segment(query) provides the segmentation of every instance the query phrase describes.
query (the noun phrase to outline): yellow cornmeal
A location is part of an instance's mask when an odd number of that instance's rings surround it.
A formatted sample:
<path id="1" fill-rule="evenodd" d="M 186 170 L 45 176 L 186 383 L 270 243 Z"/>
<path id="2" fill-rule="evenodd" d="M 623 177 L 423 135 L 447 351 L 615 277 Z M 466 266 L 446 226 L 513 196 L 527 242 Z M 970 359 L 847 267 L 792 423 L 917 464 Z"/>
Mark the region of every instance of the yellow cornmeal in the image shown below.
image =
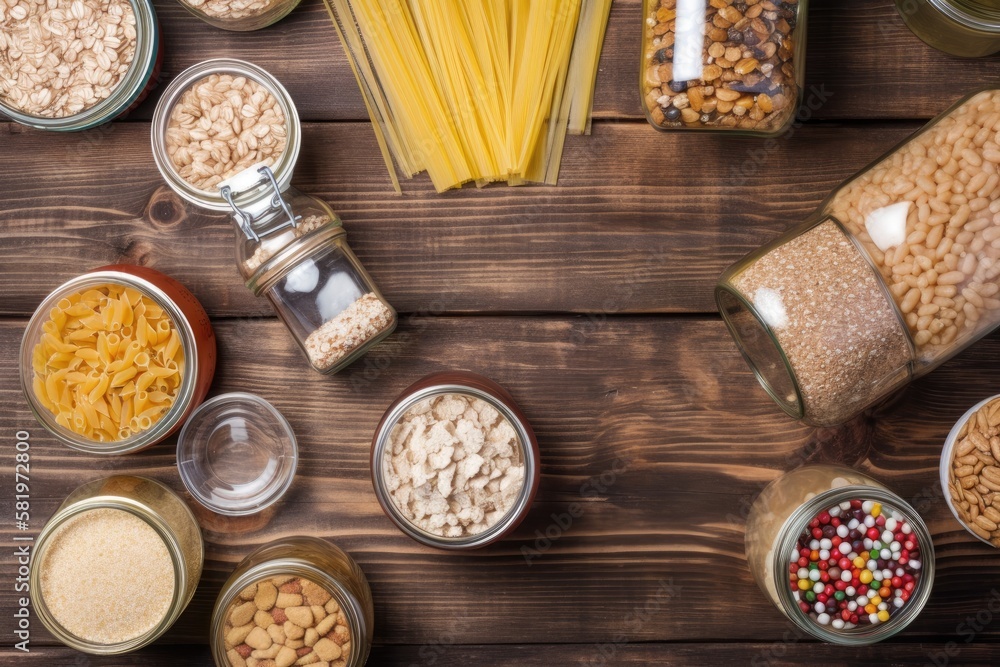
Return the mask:
<path id="1" fill-rule="evenodd" d="M 173 599 L 175 571 L 171 557 L 163 540 L 149 524 L 129 512 L 106 507 L 87 511 L 67 521 L 48 541 L 41 565 L 41 594 L 46 606 L 61 628 L 89 643 L 106 645 L 121 643 L 140 637 L 151 630 L 167 615 Z"/>

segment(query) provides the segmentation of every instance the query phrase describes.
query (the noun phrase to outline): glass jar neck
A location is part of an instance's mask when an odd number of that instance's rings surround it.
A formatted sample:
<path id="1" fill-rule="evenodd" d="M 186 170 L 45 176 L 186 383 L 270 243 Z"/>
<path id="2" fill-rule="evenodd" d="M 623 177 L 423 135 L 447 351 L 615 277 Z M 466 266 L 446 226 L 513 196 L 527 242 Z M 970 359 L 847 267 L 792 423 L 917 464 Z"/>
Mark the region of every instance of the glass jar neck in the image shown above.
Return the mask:
<path id="1" fill-rule="evenodd" d="M 788 518 L 779 530 L 769 565 L 782 611 L 800 629 L 821 640 L 835 644 L 860 646 L 875 643 L 894 636 L 905 628 L 919 615 L 929 598 L 933 584 L 935 563 L 932 538 L 928 529 L 914 508 L 893 493 L 880 488 L 863 485 L 849 485 L 822 492 L 800 505 Z M 801 609 L 788 584 L 788 569 L 791 555 L 796 548 L 797 541 L 811 520 L 821 512 L 842 502 L 859 498 L 875 501 L 898 511 L 908 520 L 919 542 L 922 563 L 921 574 L 908 602 L 885 622 L 874 626 L 837 631 L 819 624 Z"/>
<path id="2" fill-rule="evenodd" d="M 927 0 L 930 4 L 947 17 L 969 28 L 976 30 L 1000 34 L 1000 3 L 990 6 L 979 0 Z"/>

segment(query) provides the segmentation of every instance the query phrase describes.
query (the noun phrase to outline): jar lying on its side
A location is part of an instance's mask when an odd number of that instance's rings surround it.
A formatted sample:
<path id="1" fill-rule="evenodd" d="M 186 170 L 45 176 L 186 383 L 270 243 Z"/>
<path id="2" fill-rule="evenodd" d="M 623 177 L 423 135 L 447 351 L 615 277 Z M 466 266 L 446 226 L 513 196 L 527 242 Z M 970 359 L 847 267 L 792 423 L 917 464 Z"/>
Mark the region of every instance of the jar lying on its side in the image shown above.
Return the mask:
<path id="1" fill-rule="evenodd" d="M 236 31 L 252 31 L 264 28 L 275 23 L 283 18 L 296 8 L 301 0 L 177 0 L 180 4 L 194 15 L 209 24 L 222 29 Z"/>
<path id="2" fill-rule="evenodd" d="M 360 667 L 366 663 L 372 645 L 374 626 L 374 608 L 370 588 L 362 570 L 348 554 L 331 543 L 312 537 L 291 537 L 280 539 L 258 548 L 241 562 L 223 586 L 213 611 L 210 641 L 216 667 L 245 667 L 253 651 L 268 652 L 275 664 L 327 664 L 342 667 Z"/>
<path id="3" fill-rule="evenodd" d="M 701 0 L 645 0 L 640 89 L 648 121 L 656 128 L 730 131 L 769 136 L 780 134 L 791 126 L 802 94 L 805 62 L 807 0 L 779 0 L 759 2 L 714 2 L 709 5 Z"/>
<path id="4" fill-rule="evenodd" d="M 510 394 L 497 383 L 474 373 L 459 371 L 430 374 L 407 388 L 386 411 L 374 434 L 371 462 L 374 489 L 384 512 L 403 532 L 422 544 L 452 550 L 479 548 L 503 539 L 515 530 L 529 510 L 540 481 L 539 447 L 532 428 Z"/>
<path id="5" fill-rule="evenodd" d="M 204 556 L 202 536 L 194 516 L 178 495 L 156 480 L 131 476 L 116 476 L 86 484 L 71 493 L 48 521 L 38 537 L 31 562 L 30 585 L 32 605 L 45 627 L 61 642 L 77 650 L 97 655 L 116 655 L 136 650 L 156 640 L 173 625 L 191 600 L 200 579 Z"/>
<path id="6" fill-rule="evenodd" d="M 915 619 L 929 599 L 934 579 L 934 556 L 932 540 L 926 525 L 911 506 L 871 477 L 842 466 L 820 465 L 801 467 L 769 483 L 752 505 L 746 524 L 746 553 L 748 565 L 759 587 L 785 616 L 812 636 L 836 644 L 865 645 L 895 636 Z"/>
<path id="7" fill-rule="evenodd" d="M 1000 51 L 1000 2 L 996 0 L 895 0 L 896 8 L 909 29 L 928 45 L 953 55 L 964 57 L 984 57 Z"/>
<path id="8" fill-rule="evenodd" d="M 30 2 L 22 0 L 6 6 L 7 20 L 0 22 L 0 43 L 5 43 L 4 58 L 0 60 L 0 112 L 18 122 L 40 129 L 63 131 L 85 130 L 122 116 L 139 104 L 156 84 L 163 57 L 156 14 L 149 0 L 77 0 L 73 3 Z M 39 29 L 50 25 L 60 25 L 60 32 Z"/>
<path id="9" fill-rule="evenodd" d="M 326 203 L 289 186 L 302 141 L 297 111 L 287 91 L 267 72 L 249 63 L 219 58 L 198 64 L 181 73 L 168 87 L 155 110 L 152 132 L 153 153 L 159 170 L 172 189 L 183 198 L 206 209 L 231 212 L 237 231 L 237 265 L 253 294 L 268 298 L 315 370 L 332 374 L 346 367 L 394 330 L 398 318 L 348 245 L 340 219 Z"/>
<path id="10" fill-rule="evenodd" d="M 716 289 L 717 304 L 741 351 L 772 398 L 790 415 L 816 425 L 830 425 L 849 420 L 909 381 L 930 371 L 1000 325 L 1000 145 L 995 134 L 1000 127 L 1000 91 L 990 90 L 969 95 L 834 192 L 805 223 L 726 270 Z"/>
<path id="11" fill-rule="evenodd" d="M 35 418 L 58 439 L 71 448 L 94 454 L 125 454 L 153 446 L 178 431 L 208 393 L 216 368 L 216 341 L 209 318 L 193 294 L 172 278 L 146 267 L 119 265 L 104 267 L 72 279 L 54 290 L 38 307 L 26 327 L 19 354 L 22 389 Z"/>

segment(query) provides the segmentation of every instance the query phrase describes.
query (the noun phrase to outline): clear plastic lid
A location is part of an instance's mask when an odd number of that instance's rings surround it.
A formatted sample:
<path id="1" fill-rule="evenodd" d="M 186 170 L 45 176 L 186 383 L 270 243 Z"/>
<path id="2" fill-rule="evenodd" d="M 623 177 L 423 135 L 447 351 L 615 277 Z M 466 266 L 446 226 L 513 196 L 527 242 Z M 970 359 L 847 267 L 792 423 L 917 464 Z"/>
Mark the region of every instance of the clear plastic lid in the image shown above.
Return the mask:
<path id="1" fill-rule="evenodd" d="M 181 479 L 194 498 L 206 507 L 220 514 L 231 516 L 253 514 L 275 503 L 291 485 L 297 465 L 297 442 L 290 425 L 277 409 L 263 399 L 249 393 L 231 393 L 218 396 L 202 404 L 183 428 L 178 440 L 177 463 Z"/>

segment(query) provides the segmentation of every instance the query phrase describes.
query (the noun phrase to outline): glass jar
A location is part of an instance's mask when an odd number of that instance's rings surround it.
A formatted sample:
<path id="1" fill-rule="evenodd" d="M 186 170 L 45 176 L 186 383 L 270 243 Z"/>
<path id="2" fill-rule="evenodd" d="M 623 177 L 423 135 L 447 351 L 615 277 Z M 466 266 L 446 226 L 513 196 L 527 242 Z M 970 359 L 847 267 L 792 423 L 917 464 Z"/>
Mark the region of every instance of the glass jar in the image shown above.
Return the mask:
<path id="1" fill-rule="evenodd" d="M 964 57 L 984 57 L 1000 51 L 1000 2 L 996 0 L 895 0 L 896 8 L 909 29 L 928 45 L 953 55 Z"/>
<path id="2" fill-rule="evenodd" d="M 68 281 L 53 291 L 38 307 L 27 325 L 20 348 L 20 373 L 23 392 L 36 419 L 61 442 L 74 449 L 93 454 L 119 455 L 139 451 L 163 441 L 179 430 L 189 416 L 207 395 L 214 376 L 216 365 L 216 340 L 209 318 L 195 296 L 178 282 L 160 272 L 144 267 L 125 265 L 113 265 L 100 268 Z M 143 425 L 121 438 L 102 441 L 81 433 L 82 428 L 69 428 L 38 393 L 36 383 L 35 350 L 50 332 L 46 329 L 55 312 L 64 310 L 70 297 L 108 284 L 135 290 L 163 310 L 179 336 L 179 355 L 184 357 L 176 366 L 181 378 L 170 403 L 154 423 Z M 135 342 L 139 335 L 128 324 L 108 335 L 120 338 L 118 349 L 130 338 Z M 137 363 L 116 370 L 136 369 L 131 381 L 138 379 L 150 368 L 148 362 L 144 368 Z M 89 365 L 85 362 L 76 367 L 77 371 L 85 372 Z M 109 365 L 98 374 L 113 375 Z M 78 340 L 75 344 L 82 348 L 88 347 L 89 343 Z M 153 382 L 147 389 L 154 392 Z M 107 411 L 96 408 L 102 414 Z"/>
<path id="3" fill-rule="evenodd" d="M 917 617 L 929 598 L 934 580 L 934 554 L 931 536 L 922 519 L 911 506 L 870 476 L 836 464 L 801 467 L 776 479 L 765 488 L 752 505 L 746 524 L 746 558 L 756 583 L 778 609 L 800 629 L 821 640 L 843 645 L 865 645 L 886 639 L 900 632 Z M 888 617 L 849 628 L 840 608 L 844 601 L 866 606 L 874 603 L 877 616 L 884 601 Z M 835 589 L 843 598 L 796 584 L 806 580 L 817 583 L 826 592 L 831 582 L 842 581 Z M 866 517 L 857 524 L 867 526 L 870 515 L 873 524 L 864 530 L 848 529 L 847 516 L 857 520 L 859 513 Z M 864 562 L 847 564 L 841 572 L 838 563 L 856 552 Z M 878 560 L 869 557 L 878 540 L 880 555 L 890 554 Z M 832 566 L 824 570 L 818 563 L 830 560 L 827 552 L 834 553 Z M 825 580 L 820 575 L 802 576 L 802 569 L 828 574 Z M 883 536 L 888 529 L 893 541 Z M 873 529 L 881 534 L 869 538 Z M 878 515 L 886 520 L 876 524 Z M 848 544 L 846 553 L 839 545 Z"/>
<path id="4" fill-rule="evenodd" d="M 294 10 L 301 0 L 177 0 L 180 4 L 192 14 L 207 23 L 218 28 L 234 31 L 252 31 L 261 29 L 278 22 Z"/>
<path id="5" fill-rule="evenodd" d="M 775 136 L 791 126 L 802 95 L 805 63 L 807 0 L 766 0 L 762 2 L 708 3 L 703 0 L 644 0 L 644 24 L 640 80 L 640 91 L 647 118 L 654 127 L 663 130 L 735 131 L 752 135 Z"/>
<path id="6" fill-rule="evenodd" d="M 194 515 L 177 494 L 156 480 L 132 476 L 115 476 L 84 484 L 71 493 L 50 518 L 36 540 L 29 575 L 31 601 L 38 618 L 57 640 L 76 650 L 99 655 L 115 655 L 137 650 L 156 640 L 173 625 L 192 599 L 202 572 L 204 553 L 202 536 Z M 115 576 L 121 586 L 102 585 L 109 576 Z M 135 628 L 122 623 L 122 616 L 130 616 Z M 120 633 L 110 641 L 95 635 Z M 128 590 L 131 584 L 143 584 L 138 592 Z M 107 619 L 93 618 L 104 610 L 108 612 Z"/>
<path id="7" fill-rule="evenodd" d="M 537 439 L 523 412 L 504 388 L 482 376 L 462 370 L 430 374 L 407 388 L 385 412 L 374 434 L 371 461 L 373 487 L 384 512 L 404 533 L 424 545 L 455 550 L 479 548 L 496 542 L 511 534 L 528 514 L 540 481 L 540 457 Z M 416 460 L 428 460 L 430 468 L 417 471 Z M 475 459 L 473 470 L 463 471 L 461 467 Z M 452 452 L 437 463 L 434 459 L 446 451 Z M 440 490 L 446 486 L 451 489 L 448 494 Z"/>
<path id="8" fill-rule="evenodd" d="M 290 184 L 301 143 L 300 123 L 292 100 L 281 84 L 261 68 L 239 60 L 217 59 L 198 64 L 181 73 L 164 92 L 154 115 L 152 134 L 153 154 L 160 172 L 172 189 L 186 200 L 209 210 L 230 212 L 236 226 L 237 266 L 249 289 L 257 296 L 266 296 L 315 370 L 324 373 L 337 373 L 395 330 L 397 317 L 347 243 L 340 219 L 324 201 L 297 191 Z M 285 148 L 269 165 L 257 163 L 207 189 L 201 189 L 182 177 L 174 166 L 168 144 L 168 130 L 175 105 L 199 81 L 213 75 L 226 75 L 255 82 L 275 98 L 275 104 L 285 121 Z M 244 134 L 230 139 L 256 141 L 256 137 Z"/>
<path id="9" fill-rule="evenodd" d="M 833 425 L 850 419 L 916 377 L 929 372 L 994 329 L 1000 321 L 1000 151 L 994 127 L 1000 119 L 1000 91 L 988 90 L 967 95 L 927 126 L 838 188 L 807 221 L 734 265 L 723 274 L 716 289 L 716 300 L 727 326 L 764 388 L 789 415 L 816 425 Z"/>
<path id="10" fill-rule="evenodd" d="M 163 59 L 163 51 L 156 14 L 150 0 L 129 0 L 135 19 L 135 53 L 127 71 L 107 97 L 77 113 L 57 118 L 28 113 L 7 102 L 0 95 L 0 113 L 20 123 L 40 129 L 59 131 L 76 131 L 89 129 L 123 116 L 139 105 L 157 84 Z"/>
<path id="11" fill-rule="evenodd" d="M 213 658 L 217 667 L 241 667 L 239 650 L 244 650 L 249 657 L 250 650 L 275 651 L 279 638 L 299 641 L 294 635 L 304 638 L 312 630 L 316 632 L 311 645 L 318 658 L 341 660 L 344 667 L 360 667 L 366 663 L 372 645 L 374 626 L 374 605 L 366 577 L 356 562 L 347 553 L 327 541 L 311 537 L 287 537 L 269 543 L 252 552 L 239 564 L 223 586 L 213 610 L 210 639 Z M 296 624 L 301 609 L 307 614 L 313 605 L 323 606 L 324 615 L 337 615 L 336 621 L 325 619 L 334 629 L 328 629 L 314 611 L 312 621 L 298 621 L 304 625 L 317 624 L 306 628 Z M 249 632 L 260 634 L 260 644 Z M 320 599 L 311 599 L 310 595 L 321 595 Z M 233 623 L 234 616 L 240 616 L 237 623 Z M 254 650 L 251 644 L 262 647 Z"/>

